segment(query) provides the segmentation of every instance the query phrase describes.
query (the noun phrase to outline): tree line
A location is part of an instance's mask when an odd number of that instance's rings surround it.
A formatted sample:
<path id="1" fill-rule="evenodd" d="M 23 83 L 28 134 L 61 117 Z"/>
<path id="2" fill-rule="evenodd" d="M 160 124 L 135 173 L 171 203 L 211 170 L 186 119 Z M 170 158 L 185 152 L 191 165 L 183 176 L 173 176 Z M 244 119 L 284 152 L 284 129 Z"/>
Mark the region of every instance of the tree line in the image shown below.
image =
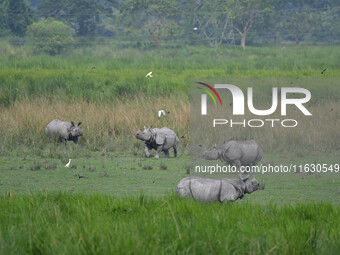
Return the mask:
<path id="1" fill-rule="evenodd" d="M 96 36 L 111 37 L 118 39 L 142 42 L 149 42 L 155 47 L 159 47 L 168 42 L 174 42 L 178 44 L 207 44 L 211 46 L 216 46 L 222 44 L 239 44 L 244 48 L 250 44 L 293 42 L 297 44 L 301 42 L 320 43 L 340 42 L 340 5 L 339 0 L 196 0 L 73 0 L 0 0 L 0 36 L 15 36 L 24 37 L 29 27 L 33 24 L 46 19 L 60 21 L 68 27 L 73 37 L 92 37 Z"/>

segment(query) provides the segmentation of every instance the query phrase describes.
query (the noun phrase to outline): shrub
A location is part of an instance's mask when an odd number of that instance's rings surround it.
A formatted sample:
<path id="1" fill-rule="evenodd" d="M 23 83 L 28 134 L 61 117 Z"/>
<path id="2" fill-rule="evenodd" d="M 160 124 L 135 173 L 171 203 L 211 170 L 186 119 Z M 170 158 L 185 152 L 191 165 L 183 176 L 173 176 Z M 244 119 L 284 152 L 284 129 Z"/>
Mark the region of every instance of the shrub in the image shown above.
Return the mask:
<path id="1" fill-rule="evenodd" d="M 65 24 L 60 21 L 55 20 L 52 18 L 48 18 L 46 19 L 42 19 L 38 22 L 34 23 L 28 27 L 27 34 L 29 40 L 33 45 L 35 49 L 38 53 L 46 53 L 52 55 L 60 54 L 66 49 L 71 46 L 74 41 L 69 27 Z"/>

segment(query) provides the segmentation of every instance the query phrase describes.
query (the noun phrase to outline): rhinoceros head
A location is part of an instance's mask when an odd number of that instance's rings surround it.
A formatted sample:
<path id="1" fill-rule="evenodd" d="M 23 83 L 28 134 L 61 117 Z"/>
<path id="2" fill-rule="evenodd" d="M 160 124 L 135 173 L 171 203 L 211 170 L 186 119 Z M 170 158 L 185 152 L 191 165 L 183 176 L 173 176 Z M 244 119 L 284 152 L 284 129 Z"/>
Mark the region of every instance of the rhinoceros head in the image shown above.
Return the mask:
<path id="1" fill-rule="evenodd" d="M 208 152 L 205 147 L 205 150 L 202 156 L 204 159 L 211 160 L 217 160 L 219 156 L 219 152 L 215 146 L 213 146 L 213 150 L 209 151 Z"/>
<path id="2" fill-rule="evenodd" d="M 72 127 L 68 128 L 69 136 L 69 140 L 73 140 L 75 144 L 76 143 L 78 142 L 78 137 L 83 135 L 83 131 L 81 129 L 81 124 L 83 123 L 79 122 L 78 125 L 74 125 L 74 122 L 71 122 L 71 126 Z"/>
<path id="3" fill-rule="evenodd" d="M 246 187 L 245 189 L 245 193 L 249 193 L 249 194 L 259 189 L 260 184 L 259 183 L 255 178 L 255 177 L 250 181 L 248 181 L 249 176 L 248 176 L 246 181 L 245 182 Z"/>
<path id="4" fill-rule="evenodd" d="M 151 126 L 148 128 L 147 129 L 144 125 L 144 131 L 142 131 L 138 130 L 135 135 L 137 139 L 144 141 L 149 141 L 151 138 L 153 134 L 152 130 L 152 126 Z"/>

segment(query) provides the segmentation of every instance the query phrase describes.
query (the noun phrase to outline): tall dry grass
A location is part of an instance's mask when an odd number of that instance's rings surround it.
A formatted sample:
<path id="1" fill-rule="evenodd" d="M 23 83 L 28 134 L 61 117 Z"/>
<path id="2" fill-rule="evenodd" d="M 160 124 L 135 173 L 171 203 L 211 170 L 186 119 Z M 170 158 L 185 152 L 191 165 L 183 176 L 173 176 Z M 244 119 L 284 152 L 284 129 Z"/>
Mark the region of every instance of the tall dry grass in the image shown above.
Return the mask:
<path id="1" fill-rule="evenodd" d="M 146 96 L 141 94 L 130 98 L 116 99 L 110 103 L 94 102 L 75 99 L 71 100 L 55 99 L 49 100 L 45 98 L 15 102 L 13 106 L 1 109 L 0 118 L 0 146 L 3 150 L 14 148 L 21 145 L 42 148 L 46 143 L 50 143 L 44 132 L 45 126 L 52 120 L 57 118 L 66 121 L 83 122 L 84 136 L 80 138 L 80 144 L 85 145 L 94 150 L 105 149 L 126 150 L 143 147 L 143 143 L 134 138 L 135 132 L 145 126 L 161 127 L 166 126 L 174 130 L 179 137 L 186 137 L 180 139 L 181 145 L 185 147 L 190 143 L 194 145 L 201 144 L 208 147 L 213 143 L 221 144 L 233 138 L 238 140 L 255 139 L 266 152 L 295 151 L 323 152 L 339 150 L 340 138 L 340 103 L 332 100 L 319 101 L 308 106 L 313 116 L 304 116 L 299 110 L 292 107 L 287 109 L 287 117 L 281 116 L 277 113 L 272 116 L 266 117 L 255 116 L 248 113 L 243 117 L 233 117 L 229 107 L 221 116 L 220 108 L 210 108 L 213 114 L 209 114 L 204 121 L 192 118 L 191 133 L 189 128 L 190 122 L 190 106 L 187 98 L 173 95 L 166 97 L 158 97 Z M 219 116 L 228 120 L 239 121 L 253 119 L 296 119 L 299 123 L 297 127 L 291 128 L 282 128 L 279 122 L 275 122 L 275 128 L 271 128 L 271 122 L 266 122 L 262 128 L 245 128 L 238 125 L 232 128 L 228 125 L 221 125 L 214 129 L 212 127 L 212 116 Z M 157 113 L 160 109 L 171 112 L 164 117 L 159 118 Z M 201 108 L 192 106 L 192 114 Z"/>
<path id="2" fill-rule="evenodd" d="M 67 121 L 82 122 L 82 127 L 84 134 L 80 139 L 80 143 L 91 146 L 93 148 L 121 144 L 127 140 L 131 141 L 138 146 L 143 143 L 137 141 L 134 137 L 135 132 L 145 126 L 161 127 L 166 126 L 174 130 L 178 136 L 186 136 L 180 141 L 186 146 L 188 142 L 189 128 L 189 104 L 184 98 L 173 96 L 160 98 L 140 95 L 137 95 L 132 98 L 117 99 L 111 102 L 113 103 L 89 102 L 82 100 L 68 100 L 56 99 L 48 100 L 44 98 L 32 100 L 27 99 L 20 102 L 16 102 L 10 107 L 1 109 L 0 120 L 0 135 L 2 148 L 11 148 L 17 145 L 28 145 L 30 146 L 48 142 L 44 130 L 47 124 L 54 119 L 58 119 Z M 163 117 L 159 118 L 157 112 L 161 109 L 170 112 Z"/>

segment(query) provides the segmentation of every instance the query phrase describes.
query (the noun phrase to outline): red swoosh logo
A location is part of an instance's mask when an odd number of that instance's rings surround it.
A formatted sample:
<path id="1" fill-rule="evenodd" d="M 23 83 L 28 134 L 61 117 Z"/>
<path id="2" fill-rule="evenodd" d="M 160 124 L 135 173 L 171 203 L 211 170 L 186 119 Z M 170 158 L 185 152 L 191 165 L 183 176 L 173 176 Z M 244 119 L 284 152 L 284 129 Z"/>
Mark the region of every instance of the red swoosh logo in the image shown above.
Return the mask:
<path id="1" fill-rule="evenodd" d="M 220 102 L 220 103 L 222 107 L 222 102 L 219 95 L 215 89 L 211 86 L 205 83 L 200 82 L 196 82 L 207 87 L 213 91 L 218 98 Z"/>

